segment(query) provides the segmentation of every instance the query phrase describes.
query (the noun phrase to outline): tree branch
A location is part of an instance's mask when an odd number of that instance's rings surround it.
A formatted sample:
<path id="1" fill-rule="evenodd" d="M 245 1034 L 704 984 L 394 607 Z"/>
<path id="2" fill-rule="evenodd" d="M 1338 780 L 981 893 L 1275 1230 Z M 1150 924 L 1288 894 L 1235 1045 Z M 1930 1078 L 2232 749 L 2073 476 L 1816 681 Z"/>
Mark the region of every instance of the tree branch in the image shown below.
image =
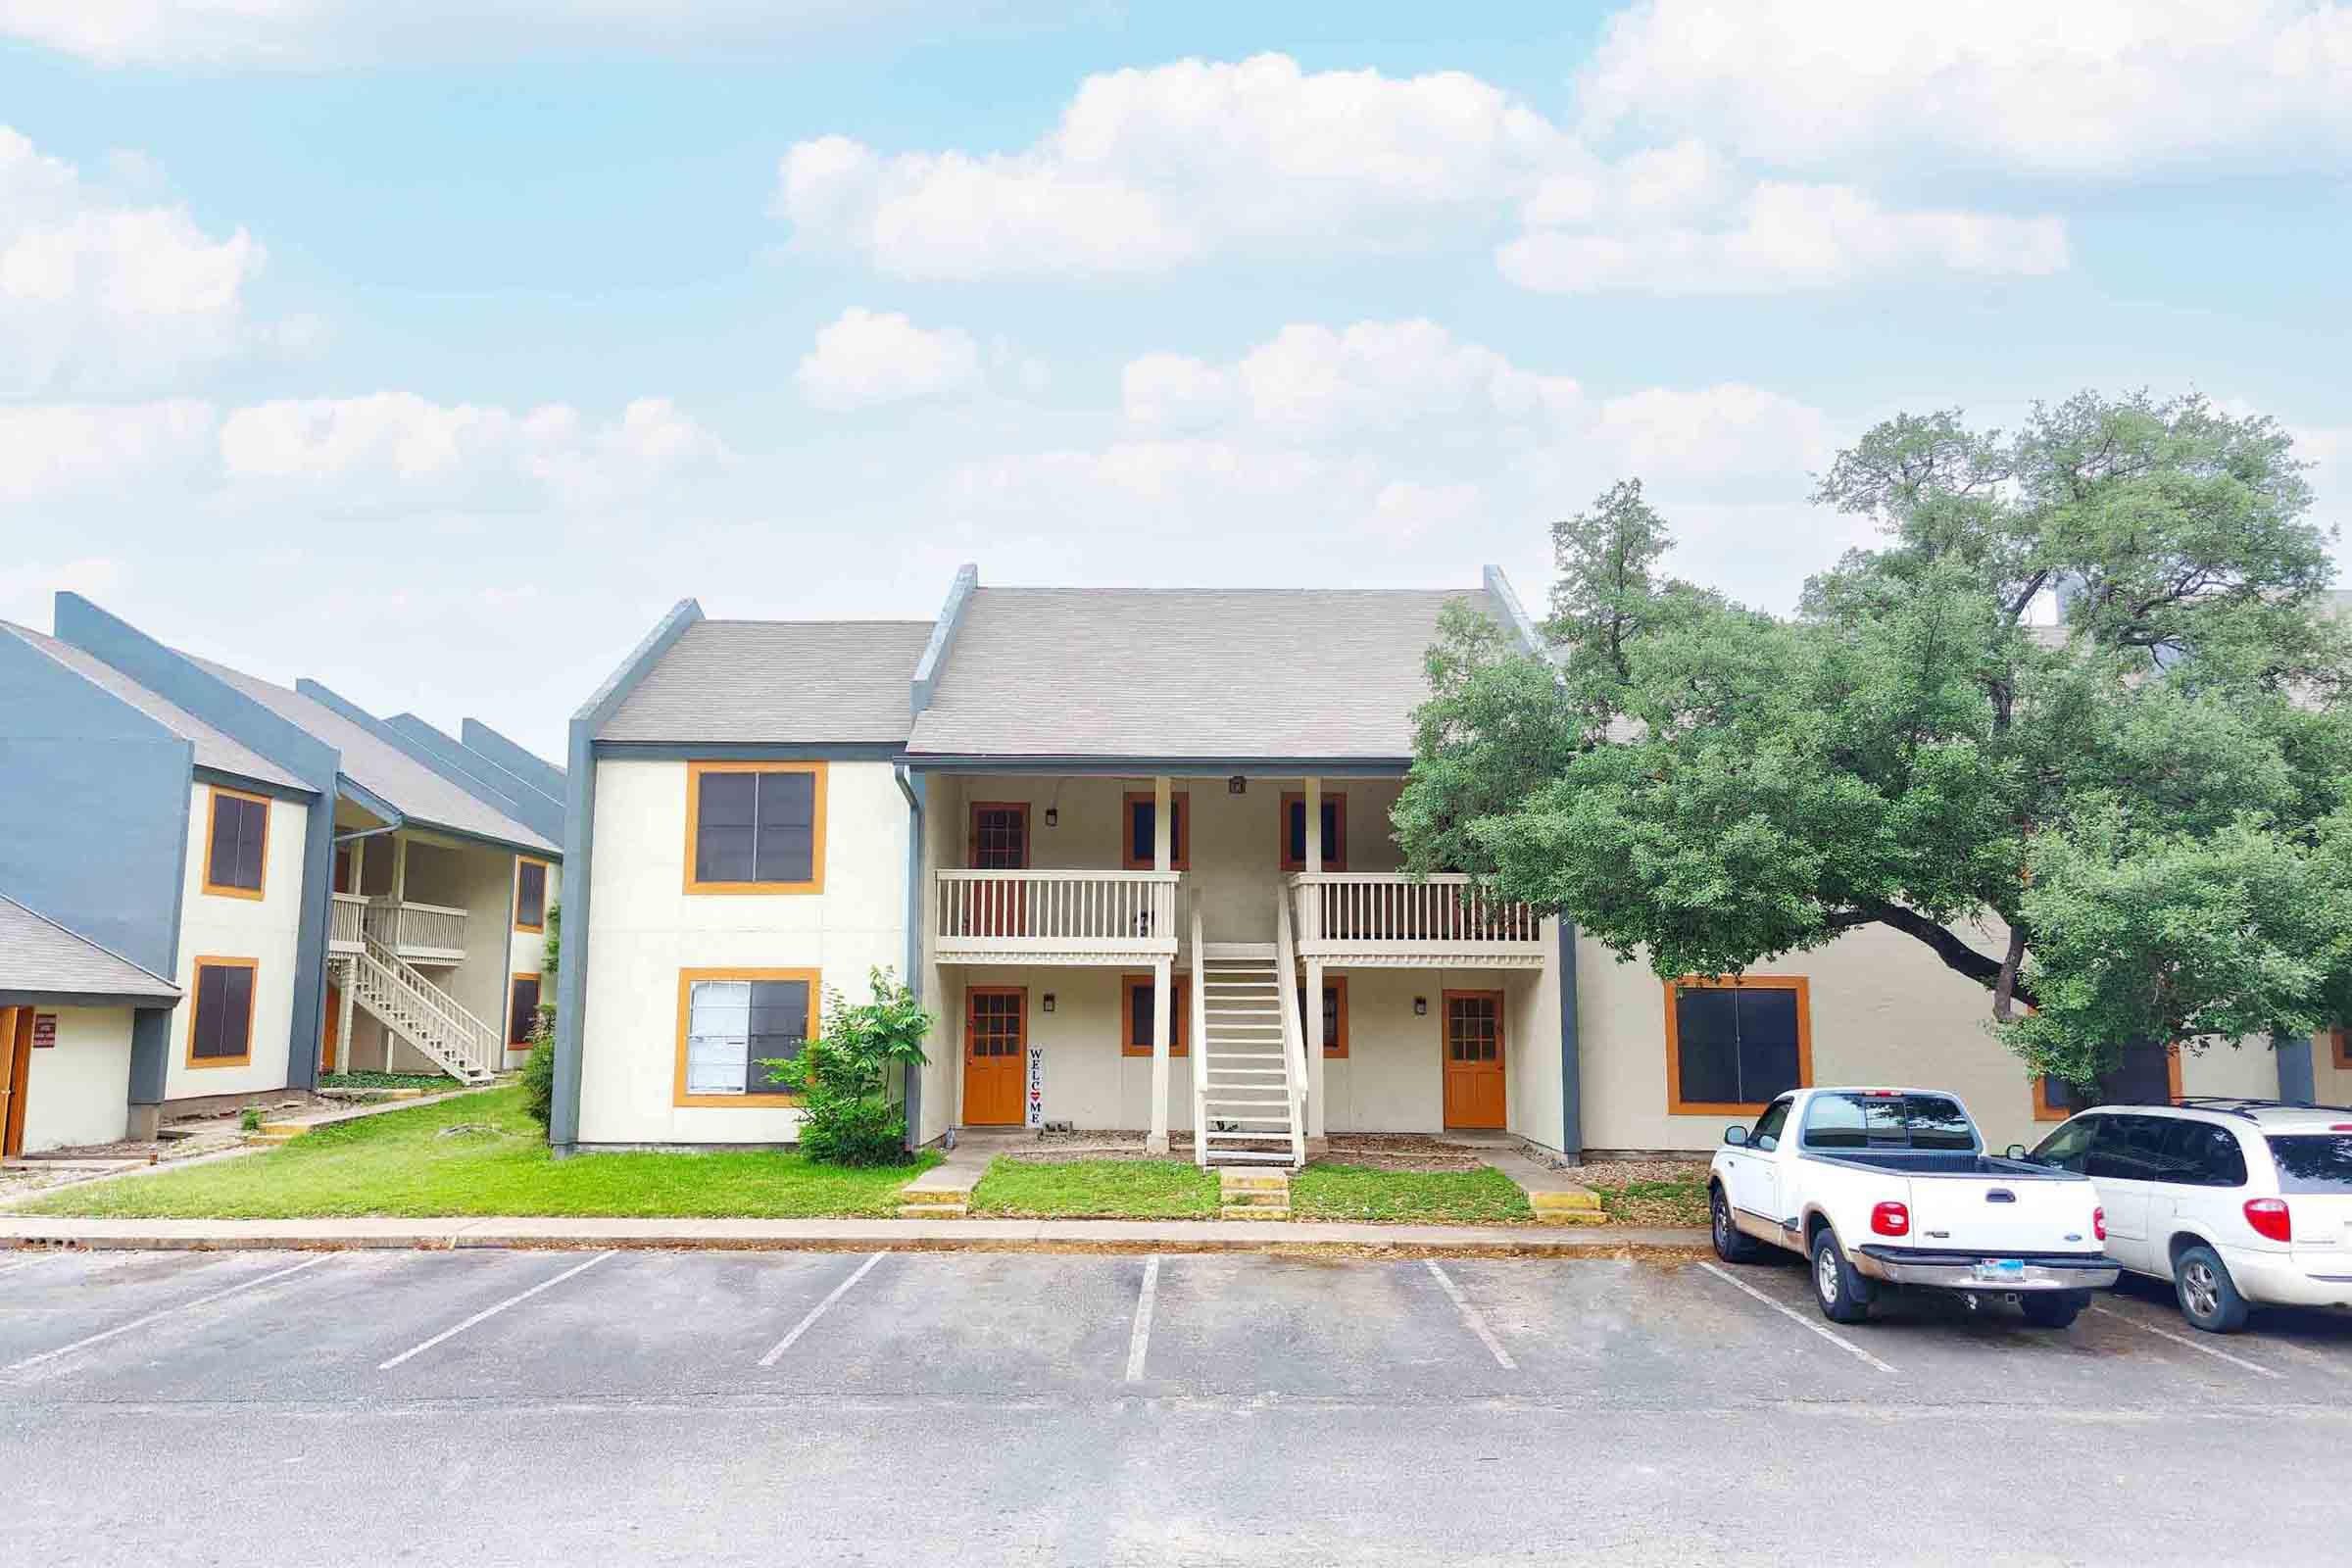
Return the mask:
<path id="1" fill-rule="evenodd" d="M 1878 903 L 1867 906 L 1869 916 L 1927 945 L 1949 969 L 1992 991 L 2001 983 L 2005 963 L 1979 953 L 1945 927 L 1905 906 L 1888 903 Z M 2037 1004 L 2034 995 L 2012 975 L 2008 992 L 2013 1000 L 2030 1007 Z"/>
<path id="2" fill-rule="evenodd" d="M 1993 995 L 1993 1013 L 1996 1020 L 2004 1024 L 2012 1022 L 2019 969 L 2027 947 L 2027 936 L 2022 924 L 2011 924 L 2007 950 L 2001 964 Z"/>

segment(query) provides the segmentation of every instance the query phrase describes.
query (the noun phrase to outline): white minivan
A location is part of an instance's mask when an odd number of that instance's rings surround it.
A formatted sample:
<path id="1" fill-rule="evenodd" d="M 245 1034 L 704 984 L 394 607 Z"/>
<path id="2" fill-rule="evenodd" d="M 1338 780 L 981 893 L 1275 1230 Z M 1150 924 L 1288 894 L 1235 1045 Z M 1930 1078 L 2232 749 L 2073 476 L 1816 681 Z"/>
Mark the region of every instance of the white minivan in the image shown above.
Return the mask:
<path id="1" fill-rule="evenodd" d="M 2107 1254 L 2128 1271 L 2173 1282 L 2184 1316 L 2199 1329 L 2228 1334 L 2242 1327 L 2255 1304 L 2352 1307 L 2352 1110 L 2247 1100 L 2190 1099 L 2168 1104 L 2098 1105 L 2070 1118 L 2025 1157 L 2088 1176 L 2097 1189 L 2105 1215 Z"/>

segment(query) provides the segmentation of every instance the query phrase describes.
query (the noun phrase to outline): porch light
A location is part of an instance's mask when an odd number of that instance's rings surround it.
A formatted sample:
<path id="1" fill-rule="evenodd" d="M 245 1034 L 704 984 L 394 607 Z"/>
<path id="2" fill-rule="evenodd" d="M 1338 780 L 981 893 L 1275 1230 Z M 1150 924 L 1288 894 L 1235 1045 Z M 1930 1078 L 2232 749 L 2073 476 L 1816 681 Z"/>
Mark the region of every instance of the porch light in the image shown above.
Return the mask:
<path id="1" fill-rule="evenodd" d="M 1043 1012 L 1050 1014 L 1055 1010 L 1055 996 L 1052 993 L 1043 994 L 1041 1005 Z"/>
<path id="2" fill-rule="evenodd" d="M 1246 777 L 1242 775 L 1232 775 L 1228 781 L 1228 794 L 1238 796 L 1246 793 L 1247 783 Z"/>
<path id="3" fill-rule="evenodd" d="M 1413 1000 L 1413 1011 L 1416 1016 L 1426 1016 L 1428 1009 L 1427 997 L 1417 996 Z"/>
<path id="4" fill-rule="evenodd" d="M 1052 828 L 1057 826 L 1057 808 L 1050 806 L 1044 813 L 1044 822 L 1047 827 Z"/>

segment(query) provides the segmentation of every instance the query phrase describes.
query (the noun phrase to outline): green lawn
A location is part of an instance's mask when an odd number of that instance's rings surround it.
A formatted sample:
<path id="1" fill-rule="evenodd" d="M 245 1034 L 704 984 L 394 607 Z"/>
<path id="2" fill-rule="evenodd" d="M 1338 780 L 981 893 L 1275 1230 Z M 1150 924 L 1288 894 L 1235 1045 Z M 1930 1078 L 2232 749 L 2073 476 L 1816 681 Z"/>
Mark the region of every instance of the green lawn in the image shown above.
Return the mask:
<path id="1" fill-rule="evenodd" d="M 1408 1172 L 1337 1164 L 1312 1163 L 1291 1176 L 1293 1217 L 1303 1220 L 1473 1223 L 1525 1222 L 1533 1216 L 1522 1190 L 1501 1172 L 1489 1168 L 1468 1172 Z"/>
<path id="2" fill-rule="evenodd" d="M 522 1112 L 520 1088 L 510 1087 L 319 1128 L 277 1150 L 204 1165 L 74 1188 L 27 1203 L 21 1213 L 156 1218 L 275 1218 L 372 1215 L 401 1217 L 524 1215 L 746 1217 L 892 1214 L 904 1184 L 938 1160 L 932 1153 L 901 1167 L 856 1170 L 817 1165 L 797 1154 L 773 1152 L 584 1154 L 562 1162 L 552 1159 L 541 1129 Z"/>
<path id="3" fill-rule="evenodd" d="M 1686 1178 L 1591 1184 L 1611 1223 L 1628 1225 L 1705 1227 L 1709 1221 L 1704 1166 L 1698 1168 Z"/>
<path id="4" fill-rule="evenodd" d="M 461 1088 L 459 1081 L 444 1074 L 425 1074 L 363 1071 L 359 1072 L 320 1074 L 317 1086 L 322 1089 L 418 1089 L 437 1092 Z"/>
<path id="5" fill-rule="evenodd" d="M 1012 1160 L 1001 1156 L 993 1160 L 971 1197 L 970 1211 L 974 1216 L 1164 1218 L 1209 1217 L 1218 1212 L 1219 1183 L 1215 1174 L 1185 1161 L 1151 1159 L 1121 1160 L 1081 1160 L 1048 1163 Z"/>

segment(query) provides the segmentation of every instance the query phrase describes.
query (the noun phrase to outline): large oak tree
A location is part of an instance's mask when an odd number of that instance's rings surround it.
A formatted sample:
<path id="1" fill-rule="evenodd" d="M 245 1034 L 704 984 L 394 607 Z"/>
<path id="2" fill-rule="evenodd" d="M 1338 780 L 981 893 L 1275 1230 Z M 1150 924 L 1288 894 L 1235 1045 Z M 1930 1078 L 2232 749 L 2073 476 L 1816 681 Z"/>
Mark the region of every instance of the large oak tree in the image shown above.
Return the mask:
<path id="1" fill-rule="evenodd" d="M 1504 894 L 1556 908 L 1612 951 L 1666 975 L 1732 973 L 1874 923 L 1907 935 L 1985 992 L 1988 1024 L 2035 1070 L 2089 1084 L 2133 1041 L 2200 1043 L 2318 1028 L 2352 1013 L 2352 646 L 2330 612 L 2328 544 L 2288 436 L 2269 417 L 2233 417 L 2201 399 L 2082 396 L 2035 411 L 2018 431 L 1971 430 L 1956 412 L 1895 417 L 1869 432 L 1817 481 L 1816 502 L 1875 519 L 1885 539 L 1812 578 L 1794 616 L 1761 613 L 1659 570 L 1672 536 L 1632 481 L 1556 527 L 1548 661 L 1530 658 L 1483 617 L 1454 612 L 1429 661 L 1433 696 L 1417 714 L 1417 760 L 1394 818 L 1413 866 L 1471 870 Z"/>

